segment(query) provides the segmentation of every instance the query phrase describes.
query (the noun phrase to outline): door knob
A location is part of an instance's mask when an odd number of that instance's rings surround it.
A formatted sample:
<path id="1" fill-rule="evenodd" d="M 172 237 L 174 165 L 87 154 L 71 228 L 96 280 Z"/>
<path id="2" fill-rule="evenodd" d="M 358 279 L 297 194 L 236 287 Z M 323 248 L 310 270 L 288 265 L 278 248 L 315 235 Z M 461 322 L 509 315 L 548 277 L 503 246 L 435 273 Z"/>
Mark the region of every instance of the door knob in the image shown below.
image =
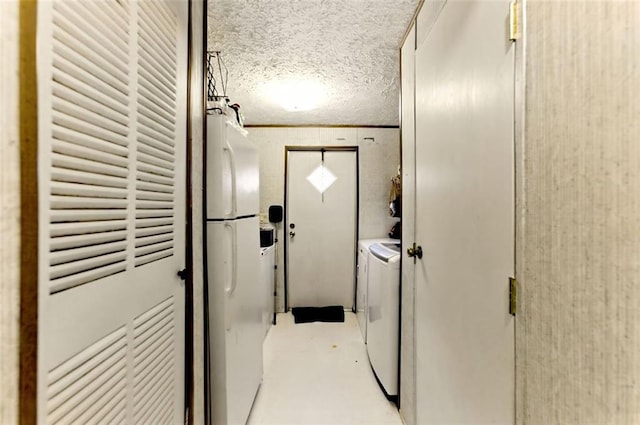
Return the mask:
<path id="1" fill-rule="evenodd" d="M 407 249 L 407 255 L 415 260 L 415 256 L 419 259 L 421 259 L 423 255 L 423 252 L 421 246 L 416 246 L 415 242 L 413 246 Z"/>
<path id="2" fill-rule="evenodd" d="M 295 236 L 295 232 L 291 231 L 289 233 L 290 238 L 293 238 Z"/>

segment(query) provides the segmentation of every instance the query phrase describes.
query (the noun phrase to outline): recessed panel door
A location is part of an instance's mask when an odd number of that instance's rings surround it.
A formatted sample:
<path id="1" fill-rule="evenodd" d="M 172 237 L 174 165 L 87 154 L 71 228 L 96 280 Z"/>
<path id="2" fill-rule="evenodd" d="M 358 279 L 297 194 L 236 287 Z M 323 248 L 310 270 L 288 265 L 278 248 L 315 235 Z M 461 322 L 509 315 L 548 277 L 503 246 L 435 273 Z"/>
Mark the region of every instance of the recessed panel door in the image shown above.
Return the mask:
<path id="1" fill-rule="evenodd" d="M 346 309 L 352 309 L 354 298 L 356 235 L 357 166 L 357 154 L 355 150 L 339 151 L 289 151 L 287 155 L 287 193 L 285 233 L 287 254 L 288 307 L 318 307 L 332 305 L 341 305 Z"/>
<path id="2" fill-rule="evenodd" d="M 513 149 L 514 121 L 514 46 L 508 39 L 509 1 L 447 2 L 429 34 L 416 50 L 416 243 L 422 247 L 423 255 L 415 264 L 416 301 L 415 305 L 417 424 L 512 424 L 514 419 L 514 319 L 509 313 L 509 278 L 514 272 L 514 157 Z"/>

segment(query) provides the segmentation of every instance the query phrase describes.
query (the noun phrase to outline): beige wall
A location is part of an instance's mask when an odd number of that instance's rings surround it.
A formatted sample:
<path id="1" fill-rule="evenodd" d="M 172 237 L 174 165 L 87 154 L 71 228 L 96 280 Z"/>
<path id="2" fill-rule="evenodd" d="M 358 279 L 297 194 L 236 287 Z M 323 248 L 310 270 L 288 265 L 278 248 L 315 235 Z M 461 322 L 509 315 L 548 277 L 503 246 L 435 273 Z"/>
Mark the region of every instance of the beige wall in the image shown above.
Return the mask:
<path id="1" fill-rule="evenodd" d="M 19 46 L 18 42 L 19 20 L 19 3 L 15 1 L 1 1 L 0 6 L 0 51 L 2 55 L 0 63 L 0 139 L 0 263 L 0 424 L 18 424 L 19 346 L 19 339 L 20 219 L 20 193 L 19 88 L 18 84 L 19 66 Z"/>
<path id="2" fill-rule="evenodd" d="M 399 132 L 398 128 L 338 128 L 298 127 L 278 128 L 254 127 L 248 128 L 249 138 L 260 150 L 260 190 L 261 194 L 260 211 L 265 219 L 270 205 L 284 205 L 284 147 L 288 145 L 295 146 L 319 146 L 324 145 L 359 146 L 360 175 L 359 222 L 359 239 L 386 237 L 389 230 L 397 220 L 388 216 L 388 200 L 390 188 L 390 180 L 397 172 L 400 159 Z M 283 250 L 279 247 L 278 284 L 278 311 L 283 311 Z M 280 225 L 279 240 L 282 241 L 282 225 Z M 374 138 L 373 142 L 364 138 Z"/>
<path id="3" fill-rule="evenodd" d="M 517 274 L 520 285 L 519 308 L 517 324 L 517 423 L 529 425 L 574 424 L 640 424 L 640 2 L 587 1 L 583 2 L 528 1 L 526 5 L 526 109 L 524 136 L 518 172 Z"/>

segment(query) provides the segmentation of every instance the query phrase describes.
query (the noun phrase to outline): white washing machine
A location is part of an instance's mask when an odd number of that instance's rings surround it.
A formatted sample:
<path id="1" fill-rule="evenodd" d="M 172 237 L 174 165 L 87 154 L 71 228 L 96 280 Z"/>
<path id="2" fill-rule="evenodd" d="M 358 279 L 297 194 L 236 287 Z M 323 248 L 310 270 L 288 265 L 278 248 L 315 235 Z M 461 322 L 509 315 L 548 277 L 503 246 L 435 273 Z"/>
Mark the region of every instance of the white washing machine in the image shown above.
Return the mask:
<path id="1" fill-rule="evenodd" d="M 358 241 L 357 275 L 356 292 L 356 313 L 360 329 L 365 343 L 367 342 L 367 300 L 368 278 L 369 247 L 375 243 L 392 243 L 399 244 L 400 240 L 396 239 L 382 238 L 364 239 Z"/>
<path id="2" fill-rule="evenodd" d="M 368 303 L 367 330 L 367 350 L 372 367 L 387 396 L 396 396 L 398 392 L 399 315 L 400 263 L 400 243 L 381 242 L 369 245 L 368 274 L 368 290 L 367 299 Z"/>

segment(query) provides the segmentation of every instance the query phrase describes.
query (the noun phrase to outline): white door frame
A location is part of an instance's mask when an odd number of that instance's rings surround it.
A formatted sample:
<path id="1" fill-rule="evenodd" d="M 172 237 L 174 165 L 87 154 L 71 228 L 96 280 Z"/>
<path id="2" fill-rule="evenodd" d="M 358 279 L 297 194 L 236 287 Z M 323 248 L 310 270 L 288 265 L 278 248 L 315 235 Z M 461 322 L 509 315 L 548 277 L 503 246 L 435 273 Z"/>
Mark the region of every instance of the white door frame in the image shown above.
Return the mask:
<path id="1" fill-rule="evenodd" d="M 283 220 L 284 226 L 286 226 L 287 221 L 288 201 L 288 188 L 289 170 L 288 166 L 289 158 L 289 152 L 356 152 L 356 189 L 355 198 L 356 202 L 355 227 L 355 241 L 353 249 L 354 258 L 357 258 L 357 242 L 359 238 L 359 146 L 285 146 L 285 172 Z M 289 311 L 289 303 L 288 294 L 289 290 L 288 281 L 288 245 L 285 238 L 284 249 L 284 311 Z M 353 280 L 354 278 L 353 305 L 352 309 L 355 313 L 356 299 L 357 272 L 356 265 L 356 261 L 354 261 Z M 283 235 L 286 235 L 286 227 L 283 227 Z"/>

